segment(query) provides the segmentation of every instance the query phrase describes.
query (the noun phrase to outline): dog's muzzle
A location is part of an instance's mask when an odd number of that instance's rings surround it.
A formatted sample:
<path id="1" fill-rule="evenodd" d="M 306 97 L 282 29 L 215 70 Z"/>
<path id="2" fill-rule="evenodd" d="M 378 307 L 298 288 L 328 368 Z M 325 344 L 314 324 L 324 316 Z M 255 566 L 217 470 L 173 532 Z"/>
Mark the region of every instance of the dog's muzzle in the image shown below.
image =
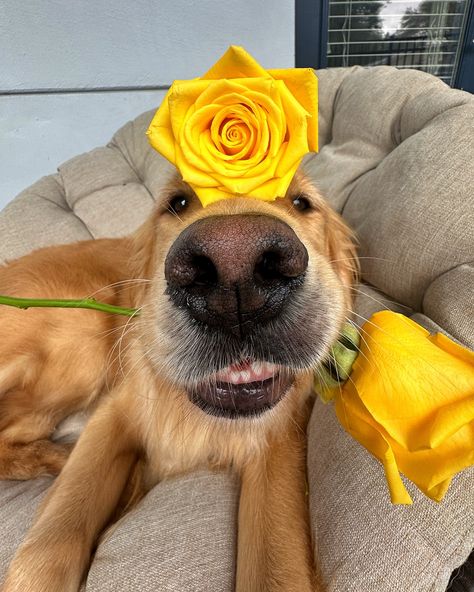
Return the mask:
<path id="1" fill-rule="evenodd" d="M 248 352 L 250 342 L 259 340 L 259 330 L 281 315 L 294 292 L 303 284 L 308 262 L 307 250 L 291 228 L 281 220 L 266 215 L 246 214 L 208 217 L 193 223 L 180 234 L 170 249 L 165 262 L 165 274 L 168 285 L 167 293 L 175 306 L 186 311 L 193 323 L 198 321 L 204 329 L 203 339 L 213 331 L 226 336 L 235 348 L 239 343 Z M 235 359 L 233 363 L 213 374 L 200 384 L 189 389 L 188 394 L 191 401 L 210 414 L 232 418 L 259 414 L 275 405 L 285 394 L 294 380 L 288 369 L 250 355 L 245 359 Z"/>

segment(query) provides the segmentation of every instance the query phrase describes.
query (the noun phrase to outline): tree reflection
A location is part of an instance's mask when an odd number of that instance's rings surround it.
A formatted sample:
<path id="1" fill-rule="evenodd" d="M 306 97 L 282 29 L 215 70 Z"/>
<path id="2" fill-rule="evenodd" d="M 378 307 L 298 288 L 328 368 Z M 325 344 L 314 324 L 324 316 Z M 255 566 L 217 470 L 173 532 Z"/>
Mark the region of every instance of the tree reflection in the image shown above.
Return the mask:
<path id="1" fill-rule="evenodd" d="M 439 34 L 432 32 L 445 28 L 445 30 L 441 31 L 443 38 L 449 39 L 452 36 L 450 27 L 460 26 L 461 22 L 462 16 L 458 16 L 462 9 L 462 3 L 454 1 L 441 2 L 431 0 L 427 0 L 419 3 L 417 7 L 408 7 L 405 11 L 405 13 L 401 20 L 400 27 L 393 37 L 400 38 L 414 38 L 429 39 Z"/>
<path id="2" fill-rule="evenodd" d="M 352 3 L 345 0 L 332 0 L 330 6 L 329 57 L 338 57 L 338 65 L 345 66 L 351 65 L 351 55 L 371 51 L 369 46 L 363 44 L 367 42 L 381 41 L 384 37 L 383 22 L 380 12 L 386 3 L 376 0 L 370 0 Z"/>

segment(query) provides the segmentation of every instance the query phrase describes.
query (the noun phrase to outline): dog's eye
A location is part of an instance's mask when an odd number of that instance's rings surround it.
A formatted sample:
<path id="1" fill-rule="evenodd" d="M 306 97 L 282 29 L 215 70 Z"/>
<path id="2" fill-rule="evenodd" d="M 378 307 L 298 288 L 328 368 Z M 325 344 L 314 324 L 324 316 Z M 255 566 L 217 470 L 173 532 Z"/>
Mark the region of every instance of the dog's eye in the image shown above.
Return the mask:
<path id="1" fill-rule="evenodd" d="M 181 193 L 175 195 L 169 200 L 168 205 L 168 210 L 172 213 L 178 214 L 183 211 L 188 207 L 189 203 L 189 198 L 183 193 L 182 195 Z"/>
<path id="2" fill-rule="evenodd" d="M 293 198 L 292 203 L 293 206 L 296 210 L 301 211 L 306 211 L 311 209 L 311 204 L 308 198 L 306 197 L 302 194 L 300 194 Z"/>

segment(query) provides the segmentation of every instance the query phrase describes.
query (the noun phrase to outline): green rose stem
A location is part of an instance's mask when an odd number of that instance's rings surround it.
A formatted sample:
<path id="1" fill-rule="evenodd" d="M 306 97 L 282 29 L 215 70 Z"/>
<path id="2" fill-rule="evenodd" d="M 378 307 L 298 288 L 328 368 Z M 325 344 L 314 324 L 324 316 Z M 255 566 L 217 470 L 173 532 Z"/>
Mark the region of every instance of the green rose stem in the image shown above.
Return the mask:
<path id="1" fill-rule="evenodd" d="M 7 305 L 22 309 L 26 309 L 36 307 L 74 308 L 90 309 L 127 316 L 133 316 L 138 314 L 138 309 L 121 307 L 99 302 L 92 298 L 86 298 L 81 300 L 67 299 L 40 299 L 20 298 L 0 295 L 0 305 Z"/>

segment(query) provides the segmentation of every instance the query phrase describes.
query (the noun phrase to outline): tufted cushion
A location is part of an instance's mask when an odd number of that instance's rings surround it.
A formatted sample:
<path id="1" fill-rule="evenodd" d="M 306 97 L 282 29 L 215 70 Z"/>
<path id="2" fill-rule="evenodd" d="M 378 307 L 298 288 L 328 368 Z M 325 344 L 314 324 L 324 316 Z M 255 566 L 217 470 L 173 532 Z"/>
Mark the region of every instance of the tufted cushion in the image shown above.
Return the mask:
<path id="1" fill-rule="evenodd" d="M 361 322 L 374 311 L 387 307 L 406 313 L 432 330 L 443 330 L 465 344 L 474 346 L 473 299 L 473 208 L 471 188 L 474 175 L 474 100 L 470 95 L 450 89 L 434 77 L 417 72 L 384 67 L 369 69 L 357 68 L 320 71 L 320 102 L 321 152 L 306 160 L 306 167 L 334 207 L 341 212 L 358 233 L 364 283 L 357 293 L 356 314 Z M 325 588 L 330 591 L 399 592 L 443 592 L 452 569 L 463 562 L 474 545 L 474 471 L 468 469 L 456 478 L 442 504 L 436 504 L 410 488 L 415 502 L 412 507 L 391 507 L 381 465 L 345 434 L 335 420 L 332 407 L 316 403 L 309 430 L 309 475 L 313 538 Z M 99 548 L 86 589 L 90 592 L 124 587 L 138 581 L 141 590 L 153 589 L 157 579 L 170 583 L 167 589 L 231 591 L 233 566 L 230 556 L 235 546 L 235 501 L 238 487 L 230 477 L 199 474 L 156 486 L 137 511 L 119 525 Z M 109 145 L 63 163 L 56 175 L 42 179 L 11 202 L 0 216 L 1 259 L 15 258 L 39 246 L 105 236 L 119 236 L 132 230 L 145 218 L 172 169 L 148 144 L 144 132 L 153 113 L 144 114 L 122 128 Z M 48 481 L 26 484 L 9 483 L 0 489 L 0 518 L 14 533 L 0 548 L 0 568 L 4 567 L 30 519 L 36 500 Z M 162 550 L 149 558 L 150 568 L 138 561 L 155 539 Z M 191 564 L 195 579 L 188 579 L 175 552 Z M 212 564 L 221 564 L 226 576 L 209 569 Z M 195 509 L 187 499 L 200 499 Z M 209 493 L 202 500 L 198 493 L 204 489 Z M 161 532 L 156 540 L 153 526 Z"/>
<path id="2" fill-rule="evenodd" d="M 401 71 L 388 67 L 369 69 L 357 68 L 321 72 L 321 142 L 324 146 L 319 155 L 309 158 L 307 165 L 322 191 L 345 218 L 358 235 L 363 276 L 366 281 L 398 302 L 417 311 L 427 307 L 433 319 L 464 343 L 474 347 L 474 323 L 468 323 L 470 310 L 474 309 L 472 284 L 474 241 L 474 213 L 472 187 L 474 176 L 474 101 L 472 95 L 451 89 L 438 79 L 413 70 Z M 430 290 L 431 284 L 445 273 L 456 273 L 448 280 L 450 287 L 455 276 L 457 285 L 463 284 L 462 291 L 445 289 Z M 457 312 L 461 306 L 465 314 Z"/>

